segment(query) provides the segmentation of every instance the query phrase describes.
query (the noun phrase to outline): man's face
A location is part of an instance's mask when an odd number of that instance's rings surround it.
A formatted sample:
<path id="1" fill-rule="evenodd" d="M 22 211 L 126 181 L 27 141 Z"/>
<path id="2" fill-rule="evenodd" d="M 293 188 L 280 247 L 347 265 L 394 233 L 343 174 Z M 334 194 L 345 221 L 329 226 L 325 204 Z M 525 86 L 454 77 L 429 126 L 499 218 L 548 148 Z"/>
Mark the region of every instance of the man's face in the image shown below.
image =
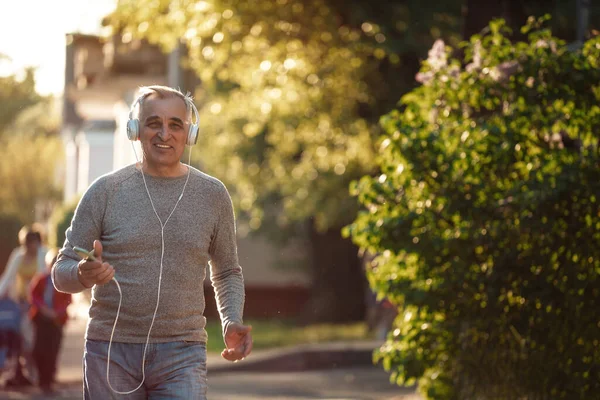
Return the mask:
<path id="1" fill-rule="evenodd" d="M 178 97 L 166 98 L 159 98 L 152 95 L 144 100 L 140 116 L 140 137 L 146 170 L 149 174 L 166 176 L 171 175 L 177 175 L 180 170 L 180 160 L 185 148 L 187 137 L 188 127 L 187 112 L 184 100 Z"/>

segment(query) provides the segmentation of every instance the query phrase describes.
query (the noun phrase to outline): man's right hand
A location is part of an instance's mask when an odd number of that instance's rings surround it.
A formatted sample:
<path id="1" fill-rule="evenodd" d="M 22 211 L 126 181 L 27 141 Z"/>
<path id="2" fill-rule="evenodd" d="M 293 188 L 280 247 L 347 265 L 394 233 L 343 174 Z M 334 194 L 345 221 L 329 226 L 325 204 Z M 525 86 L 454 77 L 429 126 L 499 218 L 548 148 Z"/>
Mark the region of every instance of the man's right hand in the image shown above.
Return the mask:
<path id="1" fill-rule="evenodd" d="M 78 278 L 81 284 L 87 288 L 91 288 L 95 285 L 102 285 L 108 283 L 114 276 L 114 268 L 109 264 L 102 261 L 102 245 L 100 241 L 95 240 L 93 245 L 94 247 L 94 253 L 95 261 L 89 260 L 81 260 L 78 265 Z"/>

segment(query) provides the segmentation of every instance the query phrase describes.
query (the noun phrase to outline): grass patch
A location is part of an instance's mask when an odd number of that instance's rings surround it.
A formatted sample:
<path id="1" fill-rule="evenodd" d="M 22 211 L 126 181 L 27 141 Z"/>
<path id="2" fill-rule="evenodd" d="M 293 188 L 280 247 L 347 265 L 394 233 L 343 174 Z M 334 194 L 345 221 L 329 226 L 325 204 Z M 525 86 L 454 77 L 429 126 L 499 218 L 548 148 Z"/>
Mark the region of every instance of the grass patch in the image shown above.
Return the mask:
<path id="1" fill-rule="evenodd" d="M 296 326 L 292 321 L 284 320 L 248 320 L 244 322 L 254 328 L 252 332 L 254 344 L 253 349 L 258 350 L 304 344 L 341 341 L 366 340 L 372 339 L 374 336 L 369 333 L 365 322 L 360 322 L 345 324 L 321 324 L 305 326 Z M 222 338 L 220 321 L 208 321 L 206 328 L 209 337 L 207 348 L 208 352 L 221 352 L 224 347 Z"/>

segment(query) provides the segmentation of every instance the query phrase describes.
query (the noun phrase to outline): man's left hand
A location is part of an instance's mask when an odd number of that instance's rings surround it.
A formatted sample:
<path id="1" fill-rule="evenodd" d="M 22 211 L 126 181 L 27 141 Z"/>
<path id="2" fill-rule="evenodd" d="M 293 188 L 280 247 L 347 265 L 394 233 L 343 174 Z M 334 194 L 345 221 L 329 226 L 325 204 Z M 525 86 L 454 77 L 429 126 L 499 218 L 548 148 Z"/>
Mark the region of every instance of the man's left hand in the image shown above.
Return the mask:
<path id="1" fill-rule="evenodd" d="M 243 359 L 250 354 L 253 344 L 251 333 L 252 327 L 236 323 L 230 323 L 227 327 L 225 334 L 225 339 L 226 349 L 221 353 L 222 357 L 230 361 L 238 361 Z"/>

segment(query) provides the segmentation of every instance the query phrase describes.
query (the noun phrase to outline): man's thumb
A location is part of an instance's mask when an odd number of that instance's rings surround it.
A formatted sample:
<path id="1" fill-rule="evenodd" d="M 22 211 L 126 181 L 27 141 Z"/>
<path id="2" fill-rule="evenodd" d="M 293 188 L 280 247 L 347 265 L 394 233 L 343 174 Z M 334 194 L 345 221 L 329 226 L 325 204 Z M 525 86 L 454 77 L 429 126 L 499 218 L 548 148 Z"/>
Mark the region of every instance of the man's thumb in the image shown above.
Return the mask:
<path id="1" fill-rule="evenodd" d="M 98 240 L 94 240 L 93 246 L 94 248 L 94 255 L 100 262 L 102 259 L 102 255 L 103 247 L 100 241 Z"/>

